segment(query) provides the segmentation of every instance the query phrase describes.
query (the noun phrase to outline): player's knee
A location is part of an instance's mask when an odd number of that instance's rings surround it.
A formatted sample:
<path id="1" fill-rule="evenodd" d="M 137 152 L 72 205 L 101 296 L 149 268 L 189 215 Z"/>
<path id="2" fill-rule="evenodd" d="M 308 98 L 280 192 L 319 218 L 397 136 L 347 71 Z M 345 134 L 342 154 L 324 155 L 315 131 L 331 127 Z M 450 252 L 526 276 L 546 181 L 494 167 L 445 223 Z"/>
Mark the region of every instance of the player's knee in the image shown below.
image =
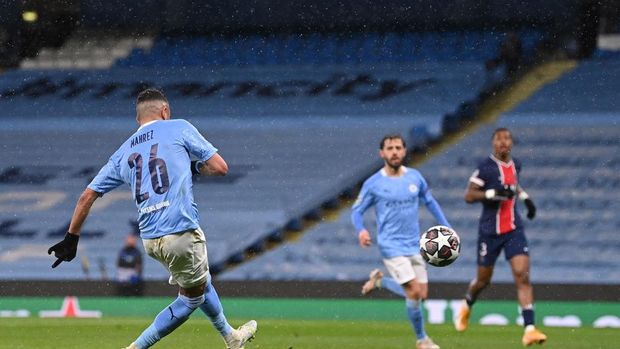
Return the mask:
<path id="1" fill-rule="evenodd" d="M 487 277 L 478 277 L 475 282 L 478 288 L 482 289 L 483 288 L 487 288 L 485 287 L 489 286 L 491 279 Z"/>
<path id="2" fill-rule="evenodd" d="M 406 298 L 412 300 L 418 301 L 424 298 L 421 291 L 415 288 L 405 288 Z"/>
<path id="3" fill-rule="evenodd" d="M 529 285 L 530 283 L 529 276 L 529 272 L 527 271 L 516 271 L 514 274 L 516 283 L 520 285 Z"/>
<path id="4" fill-rule="evenodd" d="M 179 293 L 184 296 L 191 298 L 199 297 L 205 293 L 206 287 L 206 283 L 202 283 L 197 286 L 191 287 L 180 287 L 179 289 Z"/>
<path id="5" fill-rule="evenodd" d="M 418 292 L 413 292 L 411 293 L 407 293 L 405 298 L 416 301 L 421 301 L 426 299 L 422 293 Z"/>
<path id="6" fill-rule="evenodd" d="M 420 293 L 420 299 L 422 300 L 426 300 L 428 297 L 428 291 L 423 291 L 421 292 Z"/>
<path id="7" fill-rule="evenodd" d="M 195 309 L 205 302 L 205 298 L 204 294 L 196 297 L 188 297 L 181 295 L 179 295 L 179 296 L 183 302 L 187 307 L 191 309 Z"/>
<path id="8" fill-rule="evenodd" d="M 420 287 L 419 291 L 418 292 L 420 300 L 426 300 L 428 297 L 428 287 Z"/>

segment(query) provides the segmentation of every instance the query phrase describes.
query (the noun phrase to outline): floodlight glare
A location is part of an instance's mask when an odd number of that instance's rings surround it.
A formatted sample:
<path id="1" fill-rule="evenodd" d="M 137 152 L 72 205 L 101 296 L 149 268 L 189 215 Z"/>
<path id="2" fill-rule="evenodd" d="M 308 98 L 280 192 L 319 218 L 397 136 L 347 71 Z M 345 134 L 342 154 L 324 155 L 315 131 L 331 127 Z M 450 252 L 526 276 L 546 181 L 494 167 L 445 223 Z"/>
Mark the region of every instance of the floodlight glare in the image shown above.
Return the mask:
<path id="1" fill-rule="evenodd" d="M 24 11 L 22 14 L 22 19 L 26 22 L 33 22 L 37 21 L 38 17 L 38 13 L 34 11 Z"/>

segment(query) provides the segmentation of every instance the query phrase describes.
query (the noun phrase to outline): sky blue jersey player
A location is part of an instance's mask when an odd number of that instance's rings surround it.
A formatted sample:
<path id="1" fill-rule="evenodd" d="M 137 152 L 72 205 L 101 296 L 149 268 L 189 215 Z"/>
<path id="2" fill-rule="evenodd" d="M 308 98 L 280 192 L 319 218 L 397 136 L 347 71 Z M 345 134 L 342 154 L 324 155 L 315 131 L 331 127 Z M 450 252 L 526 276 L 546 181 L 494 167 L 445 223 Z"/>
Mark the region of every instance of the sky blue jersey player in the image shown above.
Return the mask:
<path id="1" fill-rule="evenodd" d="M 421 303 L 428 296 L 428 279 L 425 262 L 419 253 L 420 230 L 418 212 L 420 202 L 424 203 L 440 225 L 450 226 L 439 205 L 433 197 L 426 181 L 419 171 L 402 165 L 406 156 L 406 147 L 404 139 L 398 135 L 389 135 L 382 138 L 379 155 L 384 159 L 384 167 L 365 181 L 352 211 L 352 221 L 358 234 L 359 242 L 363 248 L 371 245 L 370 232 L 364 227 L 363 213 L 374 205 L 377 219 L 377 241 L 386 267 L 391 277 L 383 277 L 383 273 L 378 269 L 371 271 L 369 279 L 362 288 L 362 293 L 367 294 L 379 286 L 405 298 L 407 313 L 416 335 L 416 349 L 440 349 L 424 331 Z"/>
<path id="2" fill-rule="evenodd" d="M 81 228 L 95 199 L 125 183 L 130 186 L 138 211 L 139 227 L 145 250 L 152 257 L 162 263 L 171 274 L 170 283 L 179 285 L 179 296 L 158 315 L 150 326 L 127 348 L 132 349 L 144 349 L 150 347 L 186 321 L 195 309 L 200 308 L 209 318 L 220 333 L 229 349 L 239 349 L 254 336 L 257 326 L 253 320 L 234 330 L 227 322 L 217 293 L 210 281 L 204 232 L 200 229 L 197 207 L 192 194 L 192 173 L 207 175 L 226 175 L 228 166 L 215 147 L 210 143 L 186 120 L 170 120 L 171 113 L 167 99 L 160 90 L 146 89 L 138 95 L 136 106 L 138 130 L 126 140 L 110 158 L 79 198 L 68 231 L 63 240 L 50 248 L 48 254 L 54 252 L 57 260 L 51 267 L 56 268 L 62 261 L 70 261 L 75 257 Z M 190 163 L 190 157 L 194 157 L 198 160 Z"/>

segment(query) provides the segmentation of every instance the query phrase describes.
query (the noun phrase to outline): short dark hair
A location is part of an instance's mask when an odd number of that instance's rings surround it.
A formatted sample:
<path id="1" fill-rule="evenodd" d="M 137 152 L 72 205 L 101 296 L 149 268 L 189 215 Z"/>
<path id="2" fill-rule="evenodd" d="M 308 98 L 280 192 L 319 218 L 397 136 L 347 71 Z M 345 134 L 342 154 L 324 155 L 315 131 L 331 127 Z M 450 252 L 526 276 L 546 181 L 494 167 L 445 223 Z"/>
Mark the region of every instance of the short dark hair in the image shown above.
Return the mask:
<path id="1" fill-rule="evenodd" d="M 406 147 L 406 143 L 403 137 L 399 134 L 388 134 L 383 137 L 380 143 L 380 149 L 383 149 L 385 145 L 385 141 L 388 140 L 399 139 L 402 141 L 403 147 L 407 148 Z"/>
<path id="2" fill-rule="evenodd" d="M 168 101 L 163 92 L 155 88 L 147 88 L 139 93 L 137 97 L 136 104 L 139 104 L 144 102 L 153 101 L 162 101 L 168 103 Z"/>
<path id="3" fill-rule="evenodd" d="M 511 136 L 512 138 L 512 134 L 511 132 L 508 128 L 504 127 L 499 127 L 495 129 L 492 135 L 492 141 L 495 138 L 496 134 L 500 133 L 501 132 L 508 132 Z"/>

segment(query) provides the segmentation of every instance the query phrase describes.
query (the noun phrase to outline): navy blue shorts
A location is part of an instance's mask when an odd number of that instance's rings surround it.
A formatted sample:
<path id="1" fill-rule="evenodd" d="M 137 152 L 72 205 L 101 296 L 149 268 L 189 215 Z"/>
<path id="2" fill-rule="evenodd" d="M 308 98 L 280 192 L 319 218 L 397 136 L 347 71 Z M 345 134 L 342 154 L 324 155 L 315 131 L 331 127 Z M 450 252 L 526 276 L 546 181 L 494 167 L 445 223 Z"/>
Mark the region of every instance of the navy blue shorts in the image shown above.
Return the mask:
<path id="1" fill-rule="evenodd" d="M 528 243 L 523 230 L 521 229 L 517 229 L 512 232 L 500 235 L 495 235 L 491 236 L 485 235 L 479 235 L 478 242 L 478 257 L 477 261 L 479 266 L 494 266 L 494 265 L 502 250 L 504 250 L 506 260 L 509 260 L 516 255 L 529 255 Z"/>

